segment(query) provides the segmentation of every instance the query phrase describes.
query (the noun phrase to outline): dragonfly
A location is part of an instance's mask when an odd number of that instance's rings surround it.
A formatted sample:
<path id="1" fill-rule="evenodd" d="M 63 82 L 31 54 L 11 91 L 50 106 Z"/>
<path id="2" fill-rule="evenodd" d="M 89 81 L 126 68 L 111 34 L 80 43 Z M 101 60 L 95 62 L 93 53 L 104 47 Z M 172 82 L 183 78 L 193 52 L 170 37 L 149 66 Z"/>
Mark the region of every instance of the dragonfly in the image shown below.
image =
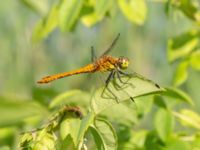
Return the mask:
<path id="1" fill-rule="evenodd" d="M 62 78 L 74 75 L 87 73 L 104 72 L 110 72 L 105 82 L 105 87 L 102 93 L 104 93 L 104 92 L 108 86 L 109 82 L 117 76 L 121 83 L 126 84 L 130 84 L 126 82 L 125 83 L 122 79 L 121 81 L 121 76 L 130 76 L 130 74 L 125 73 L 124 70 L 126 70 L 128 67 L 130 63 L 130 60 L 126 57 L 120 56 L 122 57 L 114 57 L 108 54 L 112 49 L 114 47 L 120 36 L 120 34 L 118 34 L 111 44 L 99 58 L 96 57 L 94 53 L 94 49 L 95 48 L 91 47 L 92 59 L 91 57 L 92 63 L 89 64 L 82 67 L 78 69 L 66 72 L 56 74 L 44 77 L 40 80 L 36 82 L 40 84 L 45 84 Z M 117 99 L 117 97 L 108 89 L 111 94 Z M 119 85 L 118 88 L 119 90 Z"/>
<path id="2" fill-rule="evenodd" d="M 53 81 L 59 79 L 70 76 L 80 74 L 86 73 L 105 72 L 111 72 L 106 81 L 108 82 L 112 75 L 112 77 L 113 77 L 115 73 L 123 74 L 125 73 L 121 71 L 124 70 L 128 68 L 130 62 L 128 58 L 126 57 L 115 57 L 108 55 L 107 55 L 114 46 L 118 39 L 120 35 L 119 33 L 108 49 L 97 59 L 94 55 L 94 49 L 92 46 L 92 59 L 93 63 L 87 65 L 80 68 L 76 70 L 66 72 L 52 75 L 44 77 L 41 80 L 37 81 L 37 83 L 42 84 L 48 83 Z"/>

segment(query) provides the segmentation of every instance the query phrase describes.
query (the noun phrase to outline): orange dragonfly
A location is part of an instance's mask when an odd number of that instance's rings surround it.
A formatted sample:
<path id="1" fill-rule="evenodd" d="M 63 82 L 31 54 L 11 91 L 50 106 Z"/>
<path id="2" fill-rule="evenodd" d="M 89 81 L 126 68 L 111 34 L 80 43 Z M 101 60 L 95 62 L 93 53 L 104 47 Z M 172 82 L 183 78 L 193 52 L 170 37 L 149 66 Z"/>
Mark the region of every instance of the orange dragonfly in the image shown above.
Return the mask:
<path id="1" fill-rule="evenodd" d="M 101 95 L 103 98 L 103 94 L 107 88 L 108 92 L 109 91 L 117 102 L 119 102 L 118 98 L 115 95 L 108 87 L 108 85 L 111 79 L 114 79 L 116 75 L 120 82 L 124 85 L 130 85 L 130 83 L 125 82 L 121 79 L 121 75 L 130 77 L 133 74 L 128 74 L 122 71 L 128 68 L 129 64 L 129 59 L 126 57 L 113 57 L 109 55 L 107 55 L 111 50 L 114 46 L 119 38 L 120 34 L 119 33 L 112 43 L 104 53 L 97 59 L 94 55 L 94 51 L 93 47 L 91 48 L 92 54 L 92 61 L 93 63 L 87 65 L 76 70 L 66 72 L 53 75 L 44 77 L 36 83 L 43 84 L 48 83 L 53 81 L 59 79 L 69 76 L 86 73 L 105 72 L 110 72 L 109 76 L 108 77 L 105 82 L 105 86 Z M 122 89 L 122 87 L 116 84 L 116 88 L 121 89 Z M 156 87 L 160 88 L 159 85 L 155 84 Z M 151 82 L 151 81 L 142 77 L 142 79 L 147 80 Z M 135 73 L 136 76 L 140 76 L 139 74 Z M 134 101 L 132 97 L 129 98 Z"/>
<path id="2" fill-rule="evenodd" d="M 127 68 L 129 65 L 129 59 L 125 57 L 114 57 L 107 55 L 109 52 L 113 47 L 117 41 L 120 35 L 119 33 L 108 49 L 102 54 L 100 58 L 96 59 L 95 55 L 94 57 L 94 51 L 92 46 L 92 59 L 93 63 L 87 65 L 79 69 L 67 72 L 57 74 L 49 76 L 44 77 L 36 83 L 42 84 L 51 82 L 55 80 L 60 79 L 65 77 L 74 75 L 79 74 L 85 73 L 104 72 L 109 71 L 111 72 L 107 80 L 106 79 L 106 84 L 108 84 L 108 83 L 112 76 L 113 78 L 117 72 L 117 74 L 126 74 L 120 70 L 128 69 Z"/>

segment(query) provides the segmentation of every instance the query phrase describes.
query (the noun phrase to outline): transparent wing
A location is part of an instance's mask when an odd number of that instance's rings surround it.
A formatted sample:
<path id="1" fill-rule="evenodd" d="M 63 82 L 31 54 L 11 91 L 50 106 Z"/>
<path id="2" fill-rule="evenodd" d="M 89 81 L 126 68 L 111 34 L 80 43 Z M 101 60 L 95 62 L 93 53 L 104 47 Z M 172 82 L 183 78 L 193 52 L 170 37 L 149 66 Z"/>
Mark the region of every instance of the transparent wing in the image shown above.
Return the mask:
<path id="1" fill-rule="evenodd" d="M 108 54 L 116 44 L 120 36 L 120 33 L 118 33 L 117 37 L 114 39 L 112 43 L 108 48 L 101 56 L 101 57 Z"/>
<path id="2" fill-rule="evenodd" d="M 97 58 L 95 54 L 94 47 L 92 45 L 91 50 L 91 61 L 94 62 L 98 59 Z"/>

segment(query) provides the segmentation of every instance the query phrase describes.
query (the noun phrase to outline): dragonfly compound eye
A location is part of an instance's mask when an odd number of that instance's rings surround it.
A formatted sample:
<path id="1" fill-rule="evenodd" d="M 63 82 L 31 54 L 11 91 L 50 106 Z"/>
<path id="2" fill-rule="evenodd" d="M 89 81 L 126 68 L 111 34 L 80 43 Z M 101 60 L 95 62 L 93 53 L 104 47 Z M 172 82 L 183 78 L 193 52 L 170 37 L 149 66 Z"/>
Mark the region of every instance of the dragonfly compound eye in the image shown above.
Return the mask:
<path id="1" fill-rule="evenodd" d="M 124 57 L 120 57 L 118 61 L 120 62 L 118 62 L 119 64 L 120 69 L 127 69 L 127 68 L 129 64 L 129 59 Z"/>

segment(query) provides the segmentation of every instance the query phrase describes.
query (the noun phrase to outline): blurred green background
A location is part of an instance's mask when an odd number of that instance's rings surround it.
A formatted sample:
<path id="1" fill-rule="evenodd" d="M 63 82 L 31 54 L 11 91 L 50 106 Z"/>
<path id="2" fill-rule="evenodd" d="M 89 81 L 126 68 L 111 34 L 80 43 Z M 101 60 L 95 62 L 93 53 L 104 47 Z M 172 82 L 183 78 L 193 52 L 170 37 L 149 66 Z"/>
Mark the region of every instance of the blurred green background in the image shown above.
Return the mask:
<path id="1" fill-rule="evenodd" d="M 95 24 L 88 28 L 80 19 L 76 24 L 69 32 L 61 32 L 62 29 L 58 27 L 50 33 L 44 38 L 34 41 L 32 36 L 36 25 L 43 17 L 47 15 L 51 7 L 56 1 L 49 0 L 34 2 L 38 5 L 30 5 L 33 1 L 24 0 L 18 1 L 9 0 L 1 2 L 0 7 L 0 102 L 0 149 L 8 148 L 14 149 L 19 141 L 19 134 L 24 127 L 26 123 L 30 121 L 32 123 L 31 127 L 39 125 L 36 118 L 50 114 L 47 105 L 57 94 L 73 89 L 79 89 L 91 92 L 90 91 L 102 84 L 98 79 L 97 75 L 91 76 L 86 74 L 74 76 L 56 81 L 47 85 L 38 85 L 36 82 L 43 76 L 67 71 L 81 67 L 91 62 L 91 56 L 90 47 L 93 45 L 98 56 L 109 46 L 118 33 L 122 34 L 117 44 L 111 52 L 111 56 L 127 56 L 131 62 L 130 70 L 131 69 L 151 79 L 163 87 L 172 86 L 177 87 L 182 90 L 190 96 L 195 104 L 191 109 L 200 114 L 200 103 L 199 99 L 200 95 L 200 75 L 197 70 L 190 67 L 187 68 L 187 77 L 182 83 L 177 85 L 175 80 L 176 76 L 177 67 L 182 60 L 177 60 L 172 63 L 169 59 L 169 40 L 177 36 L 192 30 L 199 30 L 198 20 L 194 20 L 186 13 L 175 4 L 170 4 L 166 1 L 158 0 L 152 0 L 146 1 L 145 15 L 144 22 L 140 23 L 130 21 L 120 9 L 117 3 L 113 3 L 113 13 L 108 14 Z M 25 117 L 34 114 L 30 120 L 24 120 Z M 172 5 L 170 9 L 166 14 L 166 9 L 167 5 Z M 180 108 L 186 108 L 186 103 L 178 106 Z M 190 54 L 188 52 L 183 58 Z M 23 122 L 19 121 L 23 118 Z M 29 126 L 24 128 L 30 128 Z"/>

